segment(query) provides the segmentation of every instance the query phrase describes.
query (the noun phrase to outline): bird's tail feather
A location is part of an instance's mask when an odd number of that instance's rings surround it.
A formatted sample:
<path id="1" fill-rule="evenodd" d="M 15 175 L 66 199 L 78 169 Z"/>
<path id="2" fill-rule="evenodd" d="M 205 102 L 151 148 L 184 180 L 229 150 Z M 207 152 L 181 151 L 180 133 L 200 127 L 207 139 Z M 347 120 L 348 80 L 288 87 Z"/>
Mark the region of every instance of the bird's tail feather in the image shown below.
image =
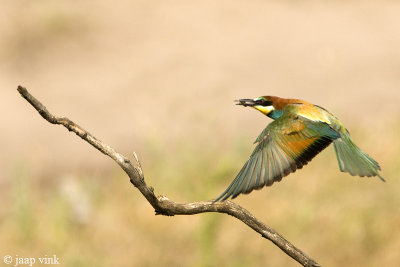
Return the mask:
<path id="1" fill-rule="evenodd" d="M 366 153 L 356 146 L 348 134 L 342 134 L 340 138 L 337 139 L 333 142 L 340 169 L 343 172 L 347 172 L 354 176 L 356 175 L 362 177 L 366 176 L 369 177 L 373 176 L 377 176 L 383 181 L 385 181 L 378 172 L 381 169 L 378 163 Z"/>

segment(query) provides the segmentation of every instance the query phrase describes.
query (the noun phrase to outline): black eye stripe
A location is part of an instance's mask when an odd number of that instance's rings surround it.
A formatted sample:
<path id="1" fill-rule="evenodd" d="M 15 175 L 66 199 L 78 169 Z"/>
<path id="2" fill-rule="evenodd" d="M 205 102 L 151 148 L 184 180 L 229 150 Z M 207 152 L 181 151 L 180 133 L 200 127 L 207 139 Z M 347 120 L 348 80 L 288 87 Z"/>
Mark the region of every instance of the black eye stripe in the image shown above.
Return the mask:
<path id="1" fill-rule="evenodd" d="M 267 106 L 271 106 L 273 104 L 272 101 L 270 101 L 263 99 L 259 99 L 255 101 L 257 105 Z"/>

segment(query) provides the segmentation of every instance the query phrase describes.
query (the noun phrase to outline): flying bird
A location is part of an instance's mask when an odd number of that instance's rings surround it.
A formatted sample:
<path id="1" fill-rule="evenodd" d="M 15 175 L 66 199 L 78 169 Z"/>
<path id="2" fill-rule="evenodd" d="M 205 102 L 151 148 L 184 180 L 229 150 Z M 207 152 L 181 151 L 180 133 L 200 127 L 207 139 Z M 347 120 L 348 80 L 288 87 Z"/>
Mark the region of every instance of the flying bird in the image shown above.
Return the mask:
<path id="1" fill-rule="evenodd" d="M 322 107 L 297 99 L 287 99 L 274 96 L 263 96 L 253 99 L 244 99 L 236 100 L 236 104 L 255 109 L 274 120 L 261 133 L 255 141 L 256 146 L 253 152 L 229 187 L 214 201 L 223 201 L 230 197 L 234 198 L 241 194 L 247 194 L 254 190 L 269 186 L 298 169 L 300 169 L 310 161 L 320 152 L 333 142 L 334 147 L 341 172 L 347 172 L 353 176 L 367 177 L 378 176 L 381 180 L 385 181 L 378 172 L 381 168 L 377 162 L 355 145 L 350 136 L 349 132 L 335 116 Z"/>

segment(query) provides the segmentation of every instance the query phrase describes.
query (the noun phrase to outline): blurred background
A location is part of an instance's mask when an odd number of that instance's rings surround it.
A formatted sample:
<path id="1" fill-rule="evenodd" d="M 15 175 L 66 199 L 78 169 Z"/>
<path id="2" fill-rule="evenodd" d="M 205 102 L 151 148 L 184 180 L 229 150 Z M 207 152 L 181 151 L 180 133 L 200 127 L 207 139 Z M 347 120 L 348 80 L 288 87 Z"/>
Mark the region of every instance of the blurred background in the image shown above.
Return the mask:
<path id="1" fill-rule="evenodd" d="M 306 167 L 271 187 L 238 197 L 236 201 L 324 266 L 394 266 L 400 264 L 400 178 L 400 108 L 400 3 L 396 1 L 145 1 L 62 1 L 58 0 L 0 1 L 2 8 L 0 19 L 0 146 L 0 256 L 39 257 L 56 254 L 63 266 L 299 266 L 274 245 L 234 218 L 219 213 L 169 217 L 155 216 L 153 210 L 115 163 L 63 128 L 47 123 L 16 91 L 17 85 L 23 85 L 55 114 L 67 116 L 105 142 L 132 159 L 134 150 L 142 163 L 147 183 L 155 188 L 155 192 L 181 202 L 208 200 L 217 196 L 228 186 L 255 147 L 251 144 L 270 120 L 252 109 L 235 106 L 232 100 L 268 95 L 303 99 L 322 106 L 338 116 L 350 131 L 355 142 L 381 164 L 386 184 L 375 178 L 357 178 L 340 172 L 332 146 L 325 150 Z"/>

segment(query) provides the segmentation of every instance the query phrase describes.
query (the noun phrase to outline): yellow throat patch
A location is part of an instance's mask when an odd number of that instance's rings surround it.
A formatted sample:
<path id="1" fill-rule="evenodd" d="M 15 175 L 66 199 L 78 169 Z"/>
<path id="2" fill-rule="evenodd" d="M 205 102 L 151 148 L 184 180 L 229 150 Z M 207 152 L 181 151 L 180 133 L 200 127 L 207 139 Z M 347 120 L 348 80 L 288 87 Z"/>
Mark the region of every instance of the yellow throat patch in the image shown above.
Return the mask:
<path id="1" fill-rule="evenodd" d="M 252 107 L 254 108 L 266 115 L 268 115 L 271 111 L 275 110 L 273 106 L 264 106 L 259 105 Z"/>

